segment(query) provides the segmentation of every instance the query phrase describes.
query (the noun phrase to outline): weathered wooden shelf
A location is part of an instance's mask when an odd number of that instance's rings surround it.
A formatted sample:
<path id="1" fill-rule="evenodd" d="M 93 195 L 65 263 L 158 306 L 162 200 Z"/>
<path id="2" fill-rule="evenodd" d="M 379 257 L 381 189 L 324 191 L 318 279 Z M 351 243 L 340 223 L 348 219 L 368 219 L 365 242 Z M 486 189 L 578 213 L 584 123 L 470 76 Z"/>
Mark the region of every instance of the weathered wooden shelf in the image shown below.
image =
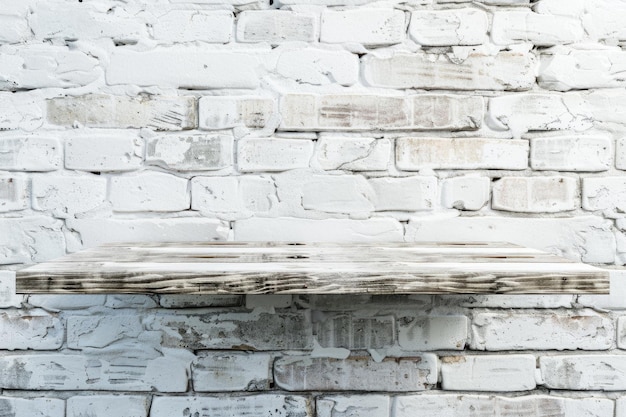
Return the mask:
<path id="1" fill-rule="evenodd" d="M 229 294 L 343 294 L 351 293 L 394 294 L 488 293 L 533 294 L 609 293 L 609 272 L 592 266 L 575 262 L 547 253 L 506 243 L 389 243 L 382 244 L 344 243 L 297 243 L 213 242 L 209 243 L 149 243 L 111 244 L 73 254 L 17 271 L 17 293 L 130 293 Z"/>

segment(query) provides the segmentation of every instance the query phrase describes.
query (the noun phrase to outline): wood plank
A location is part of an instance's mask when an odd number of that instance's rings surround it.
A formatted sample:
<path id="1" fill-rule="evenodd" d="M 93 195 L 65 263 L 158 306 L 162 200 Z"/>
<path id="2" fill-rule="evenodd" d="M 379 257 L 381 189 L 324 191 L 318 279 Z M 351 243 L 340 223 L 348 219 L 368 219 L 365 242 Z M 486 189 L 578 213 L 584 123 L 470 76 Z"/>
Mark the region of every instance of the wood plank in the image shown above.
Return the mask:
<path id="1" fill-rule="evenodd" d="M 115 244 L 87 250 L 17 272 L 17 287 L 19 293 L 168 293 L 209 294 L 374 293 L 378 294 L 423 293 L 608 293 L 608 272 L 588 265 L 573 262 L 550 254 L 505 243 L 470 243 L 416 244 L 399 242 L 387 244 L 294 244 L 278 242 L 225 242 L 197 243 L 192 242 L 161 244 Z"/>

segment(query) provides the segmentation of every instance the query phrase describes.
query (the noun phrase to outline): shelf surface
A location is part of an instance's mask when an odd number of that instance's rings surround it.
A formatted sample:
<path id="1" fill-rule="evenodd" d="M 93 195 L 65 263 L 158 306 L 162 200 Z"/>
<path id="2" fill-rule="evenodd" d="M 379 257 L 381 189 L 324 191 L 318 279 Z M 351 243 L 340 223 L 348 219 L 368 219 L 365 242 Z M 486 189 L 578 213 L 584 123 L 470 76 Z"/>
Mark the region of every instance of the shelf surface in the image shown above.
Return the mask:
<path id="1" fill-rule="evenodd" d="M 54 260 L 29 267 L 17 272 L 17 293 L 78 293 L 85 294 L 108 293 L 215 294 L 441 294 L 449 293 L 472 294 L 577 294 L 582 293 L 605 294 L 609 292 L 609 271 L 572 261 L 542 251 L 499 242 L 453 243 L 363 243 L 191 242 L 187 243 L 137 243 L 111 244 L 79 252 Z"/>

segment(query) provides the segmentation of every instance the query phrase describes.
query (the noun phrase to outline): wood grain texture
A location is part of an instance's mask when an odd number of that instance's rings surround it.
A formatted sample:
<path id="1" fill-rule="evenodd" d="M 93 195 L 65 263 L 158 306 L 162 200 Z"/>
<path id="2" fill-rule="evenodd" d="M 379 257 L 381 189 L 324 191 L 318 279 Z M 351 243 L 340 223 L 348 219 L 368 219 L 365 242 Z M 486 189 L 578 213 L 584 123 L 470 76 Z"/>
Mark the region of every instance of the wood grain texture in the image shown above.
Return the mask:
<path id="1" fill-rule="evenodd" d="M 365 293 L 376 294 L 511 293 L 524 294 L 609 293 L 609 272 L 585 264 L 573 262 L 545 252 L 504 243 L 404 243 L 372 244 L 245 242 L 159 243 L 113 244 L 83 251 L 21 270 L 17 274 L 17 293 L 91 293 L 268 294 L 318 294 Z"/>

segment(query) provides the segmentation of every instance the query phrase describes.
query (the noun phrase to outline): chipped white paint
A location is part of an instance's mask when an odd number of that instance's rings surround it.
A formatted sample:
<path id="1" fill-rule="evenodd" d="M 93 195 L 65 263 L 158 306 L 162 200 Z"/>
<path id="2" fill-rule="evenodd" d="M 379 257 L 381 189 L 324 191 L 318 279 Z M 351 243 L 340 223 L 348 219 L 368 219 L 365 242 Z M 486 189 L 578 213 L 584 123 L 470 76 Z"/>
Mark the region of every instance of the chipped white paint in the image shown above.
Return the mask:
<path id="1" fill-rule="evenodd" d="M 515 391 L 527 391 L 535 388 L 535 357 L 531 355 L 466 355 L 464 356 L 449 356 L 441 358 L 442 389 L 447 390 L 504 392 Z"/>

